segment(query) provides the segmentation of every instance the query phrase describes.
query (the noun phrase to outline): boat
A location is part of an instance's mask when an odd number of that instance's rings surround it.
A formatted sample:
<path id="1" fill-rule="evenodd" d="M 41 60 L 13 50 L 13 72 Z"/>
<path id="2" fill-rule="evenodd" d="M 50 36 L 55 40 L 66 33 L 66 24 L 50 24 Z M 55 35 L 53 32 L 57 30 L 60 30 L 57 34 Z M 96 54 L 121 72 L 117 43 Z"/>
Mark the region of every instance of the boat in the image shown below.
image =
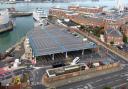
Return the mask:
<path id="1" fill-rule="evenodd" d="M 10 0 L 4 3 L 8 4 L 16 4 L 16 0 Z"/>
<path id="2" fill-rule="evenodd" d="M 13 29 L 13 21 L 9 18 L 9 14 L 8 9 L 1 9 L 0 12 L 0 33 L 8 31 Z"/>
<path id="3" fill-rule="evenodd" d="M 33 11 L 33 16 L 34 20 L 35 20 L 39 22 L 40 22 L 40 20 L 44 19 L 42 18 L 47 18 L 47 14 L 45 12 L 42 8 L 35 8 L 37 9 Z"/>
<path id="4" fill-rule="evenodd" d="M 20 11 L 18 11 L 14 8 L 7 8 L 9 12 L 10 17 L 18 17 L 31 16 L 32 14 L 32 12 Z"/>

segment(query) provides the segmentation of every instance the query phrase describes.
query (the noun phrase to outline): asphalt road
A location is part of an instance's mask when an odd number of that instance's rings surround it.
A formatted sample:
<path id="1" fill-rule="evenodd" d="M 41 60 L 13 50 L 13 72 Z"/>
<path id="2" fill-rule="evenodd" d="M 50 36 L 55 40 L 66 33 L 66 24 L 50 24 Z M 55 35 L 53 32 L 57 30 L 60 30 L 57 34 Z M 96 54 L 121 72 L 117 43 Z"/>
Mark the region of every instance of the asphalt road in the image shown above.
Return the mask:
<path id="1" fill-rule="evenodd" d="M 128 81 L 126 80 L 128 77 L 128 67 L 127 69 L 128 66 L 125 67 L 120 71 L 104 75 L 93 78 L 78 82 L 70 84 L 60 87 L 56 88 L 59 89 L 102 89 L 106 86 L 109 86 L 113 88 L 114 89 L 119 89 L 123 87 L 123 86 L 127 86 L 128 85 Z"/>
<path id="2" fill-rule="evenodd" d="M 51 66 L 47 66 L 43 67 L 35 68 L 31 73 L 31 77 L 30 77 L 32 88 L 33 89 L 46 89 L 46 87 L 42 85 L 42 77 L 45 72 L 46 74 L 46 68 L 49 68 Z"/>

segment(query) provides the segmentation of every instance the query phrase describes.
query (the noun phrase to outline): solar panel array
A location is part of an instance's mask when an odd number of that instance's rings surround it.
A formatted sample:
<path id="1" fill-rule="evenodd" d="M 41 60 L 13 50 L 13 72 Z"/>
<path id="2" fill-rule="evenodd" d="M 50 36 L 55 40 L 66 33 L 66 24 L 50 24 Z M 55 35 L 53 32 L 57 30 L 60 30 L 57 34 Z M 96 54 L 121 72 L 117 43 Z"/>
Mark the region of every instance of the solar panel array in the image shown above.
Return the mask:
<path id="1" fill-rule="evenodd" d="M 82 50 L 83 49 L 95 48 L 97 46 L 95 45 L 91 45 L 91 44 L 87 42 L 83 42 L 82 39 L 76 37 L 67 31 L 66 29 L 57 27 L 52 27 L 48 26 L 46 27 L 42 28 L 44 29 L 39 29 L 33 30 L 28 34 L 28 38 L 29 38 L 30 45 L 32 48 L 34 55 L 35 56 L 52 55 L 50 54 L 62 53 L 70 51 Z"/>

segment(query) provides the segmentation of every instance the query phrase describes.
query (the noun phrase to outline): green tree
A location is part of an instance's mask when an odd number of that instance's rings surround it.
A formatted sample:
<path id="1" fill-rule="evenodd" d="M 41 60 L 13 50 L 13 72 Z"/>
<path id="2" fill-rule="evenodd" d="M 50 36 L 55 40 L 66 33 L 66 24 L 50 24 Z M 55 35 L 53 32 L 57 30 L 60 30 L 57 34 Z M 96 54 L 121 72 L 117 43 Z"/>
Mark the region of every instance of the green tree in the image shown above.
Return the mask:
<path id="1" fill-rule="evenodd" d="M 21 82 L 21 80 L 19 76 L 14 76 L 16 77 L 12 78 L 12 84 L 15 85 L 22 83 Z"/>
<path id="2" fill-rule="evenodd" d="M 111 89 L 113 88 L 107 86 L 102 89 Z"/>
<path id="3" fill-rule="evenodd" d="M 82 24 L 80 27 L 81 30 L 84 30 L 85 28 L 84 24 L 83 26 Z"/>
<path id="4" fill-rule="evenodd" d="M 127 39 L 126 35 L 124 33 L 123 36 L 123 42 L 126 43 L 128 42 Z"/>
<path id="5" fill-rule="evenodd" d="M 21 79 L 22 84 L 23 83 L 27 82 L 27 81 L 29 78 L 29 74 L 28 73 L 24 73 L 22 78 Z"/>
<path id="6" fill-rule="evenodd" d="M 114 43 L 114 41 L 111 41 L 110 44 L 113 45 Z"/>

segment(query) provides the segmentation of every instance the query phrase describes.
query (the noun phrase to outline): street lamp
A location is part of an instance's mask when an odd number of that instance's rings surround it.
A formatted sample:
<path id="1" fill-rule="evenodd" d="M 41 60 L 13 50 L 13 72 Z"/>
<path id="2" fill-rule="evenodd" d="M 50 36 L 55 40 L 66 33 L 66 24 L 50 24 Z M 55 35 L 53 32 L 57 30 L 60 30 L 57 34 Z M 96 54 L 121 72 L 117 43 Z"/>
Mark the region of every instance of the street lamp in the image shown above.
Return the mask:
<path id="1" fill-rule="evenodd" d="M 6 89 L 8 89 L 9 84 L 6 84 Z"/>

